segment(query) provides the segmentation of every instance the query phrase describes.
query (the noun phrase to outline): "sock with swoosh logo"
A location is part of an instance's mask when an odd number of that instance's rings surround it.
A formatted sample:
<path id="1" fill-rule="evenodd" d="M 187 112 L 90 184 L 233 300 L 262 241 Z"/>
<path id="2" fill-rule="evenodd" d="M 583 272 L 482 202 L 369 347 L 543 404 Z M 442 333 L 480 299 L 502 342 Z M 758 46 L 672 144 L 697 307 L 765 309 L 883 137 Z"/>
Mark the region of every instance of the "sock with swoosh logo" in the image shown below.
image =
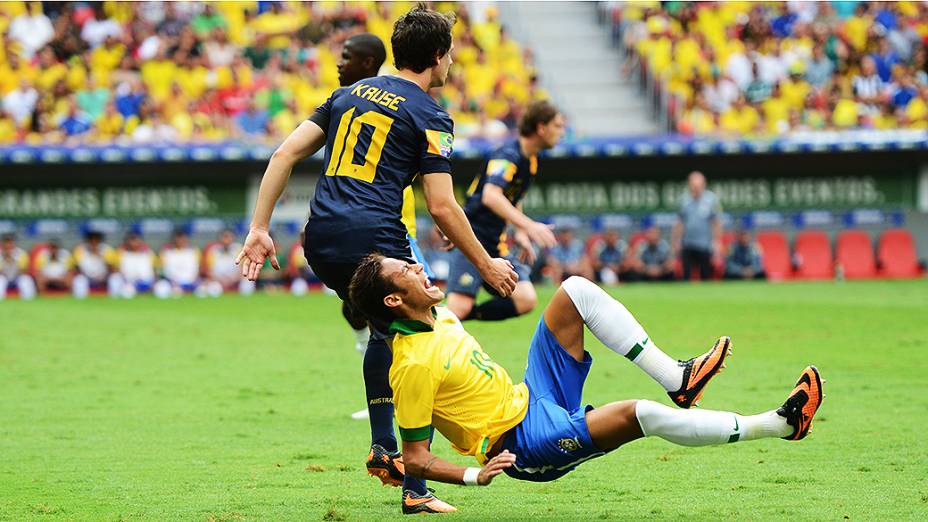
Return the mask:
<path id="1" fill-rule="evenodd" d="M 787 424 L 785 417 L 778 415 L 774 410 L 755 415 L 745 416 L 730 412 L 707 410 L 684 410 L 671 408 L 649 400 L 638 400 L 636 407 L 636 415 L 644 436 L 656 436 L 673 443 L 685 446 L 705 446 L 764 438 L 783 437 L 792 433 L 793 428 Z"/>
<path id="2" fill-rule="evenodd" d="M 669 391 L 676 391 L 682 387 L 684 368 L 657 347 L 631 313 L 620 303 L 595 284 L 586 279 L 574 276 L 564 281 L 561 286 L 571 299 L 584 322 L 596 338 L 613 351 L 630 360 Z"/>

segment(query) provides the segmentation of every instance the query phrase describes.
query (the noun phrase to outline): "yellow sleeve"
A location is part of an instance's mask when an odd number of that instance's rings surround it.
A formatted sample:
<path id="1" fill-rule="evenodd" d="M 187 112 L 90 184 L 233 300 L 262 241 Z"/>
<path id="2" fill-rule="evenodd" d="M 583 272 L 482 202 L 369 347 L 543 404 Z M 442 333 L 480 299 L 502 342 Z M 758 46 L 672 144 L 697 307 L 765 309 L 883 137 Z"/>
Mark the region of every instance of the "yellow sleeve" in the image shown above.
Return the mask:
<path id="1" fill-rule="evenodd" d="M 408 235 L 414 239 L 416 238 L 415 198 L 412 186 L 408 186 L 404 189 L 403 196 L 403 202 L 401 214 L 401 219 L 407 230 Z"/>
<path id="2" fill-rule="evenodd" d="M 29 254 L 23 253 L 18 257 L 17 262 L 19 269 L 24 272 L 28 271 L 29 265 Z"/>
<path id="3" fill-rule="evenodd" d="M 402 440 L 413 442 L 429 439 L 431 432 L 432 415 L 435 395 L 439 382 L 430 369 L 420 364 L 410 364 L 401 366 L 391 373 L 390 380 L 394 393 L 393 397 L 395 412 Z"/>

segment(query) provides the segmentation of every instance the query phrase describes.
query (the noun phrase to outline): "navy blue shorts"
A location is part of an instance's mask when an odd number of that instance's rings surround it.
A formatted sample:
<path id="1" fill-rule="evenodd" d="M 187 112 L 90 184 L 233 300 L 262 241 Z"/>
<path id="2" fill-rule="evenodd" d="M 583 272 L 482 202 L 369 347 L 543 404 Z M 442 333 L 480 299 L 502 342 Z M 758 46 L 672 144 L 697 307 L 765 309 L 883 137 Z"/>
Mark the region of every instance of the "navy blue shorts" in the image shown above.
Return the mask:
<path id="1" fill-rule="evenodd" d="M 475 297 L 482 287 L 493 295 L 498 296 L 498 292 L 492 287 L 484 282 L 476 268 L 459 249 L 454 248 L 451 253 L 447 293 L 458 293 Z M 519 282 L 530 280 L 531 268 L 520 262 L 513 256 L 508 256 L 504 258 L 511 262 L 515 271 L 519 277 Z"/>
<path id="2" fill-rule="evenodd" d="M 516 455 L 516 464 L 504 471 L 515 479 L 542 482 L 554 480 L 573 470 L 580 463 L 600 456 L 605 453 L 593 444 L 585 418 L 586 413 L 592 406 L 581 407 L 582 389 L 592 363 L 591 355 L 586 351 L 583 363 L 577 361 L 561 346 L 542 318 L 531 341 L 524 381 L 528 387 L 530 398 L 527 412 L 524 420 L 508 434 L 501 447 Z"/>

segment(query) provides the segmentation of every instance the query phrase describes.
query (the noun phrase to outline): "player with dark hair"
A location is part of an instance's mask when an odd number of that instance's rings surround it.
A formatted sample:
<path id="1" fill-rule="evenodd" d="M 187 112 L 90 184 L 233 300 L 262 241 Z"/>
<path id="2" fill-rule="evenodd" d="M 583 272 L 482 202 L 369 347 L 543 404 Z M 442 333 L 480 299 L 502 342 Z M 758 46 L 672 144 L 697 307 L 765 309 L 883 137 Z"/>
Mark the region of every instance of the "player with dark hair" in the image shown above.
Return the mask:
<path id="1" fill-rule="evenodd" d="M 494 362 L 448 310 L 438 306 L 444 293 L 430 282 L 419 265 L 373 253 L 361 263 L 350 284 L 351 300 L 366 313 L 392 323 L 394 356 L 390 374 L 407 473 L 440 482 L 469 485 L 487 485 L 501 472 L 519 480 L 554 481 L 580 464 L 642 437 L 656 436 L 683 446 L 704 446 L 775 437 L 798 441 L 806 436 L 822 399 L 822 381 L 815 366 L 806 367 L 782 407 L 748 417 L 729 412 L 692 409 L 713 377 L 723 368 L 731 346 L 729 337 L 721 337 L 705 355 L 679 362 L 665 355 L 626 308 L 589 280 L 574 275 L 563 282 L 546 308 L 531 341 L 523 384 L 514 384 L 508 373 Z M 648 400 L 624 400 L 596 408 L 581 405 L 582 388 L 593 359 L 584 349 L 584 326 L 609 349 L 635 364 L 663 387 L 679 410 Z M 463 468 L 432 455 L 428 438 L 433 426 L 443 434 L 460 454 L 475 456 L 482 468 Z"/>
<path id="2" fill-rule="evenodd" d="M 306 228 L 304 251 L 313 272 L 344 301 L 348 299 L 348 282 L 361 260 L 371 252 L 378 251 L 403 259 L 412 255 L 401 215 L 404 189 L 420 174 L 427 206 L 437 225 L 470 259 L 489 283 L 503 295 L 511 295 L 518 277 L 507 260 L 491 258 L 474 235 L 464 212 L 454 199 L 450 160 L 454 127 L 450 117 L 428 94 L 427 89 L 444 85 L 451 62 L 453 16 L 436 13 L 420 4 L 397 20 L 391 37 L 398 75 L 369 78 L 335 91 L 315 113 L 295 130 L 273 154 L 261 184 L 250 230 L 238 259 L 244 276 L 255 279 L 267 257 L 275 269 L 280 269 L 268 230 L 271 214 L 295 163 L 325 146 L 323 172 L 317 183 Z M 367 470 L 393 486 L 403 482 L 403 512 L 434 512 L 455 510 L 427 491 L 424 481 L 404 476 L 393 427 L 393 393 L 387 376 L 393 356 L 387 344 L 388 326 L 372 318 L 372 331 L 363 366 L 372 438 Z"/>
<path id="3" fill-rule="evenodd" d="M 533 310 L 537 302 L 535 290 L 529 278 L 531 264 L 535 261 L 534 245 L 548 249 L 556 244 L 555 236 L 548 225 L 532 220 L 521 211 L 521 201 L 537 174 L 539 152 L 554 147 L 563 135 L 565 128 L 565 120 L 556 107 L 547 101 L 538 101 L 528 106 L 520 121 L 519 136 L 494 151 L 483 169 L 474 180 L 469 190 L 465 211 L 477 237 L 490 254 L 507 257 L 516 269 L 520 279 L 511 297 L 500 296 L 480 278 L 477 270 L 461 252 L 453 250 L 449 273 L 447 306 L 459 319 L 500 320 L 524 314 Z M 509 256 L 506 240 L 506 228 L 511 224 L 515 229 L 515 243 L 522 248 L 519 259 Z M 482 285 L 493 294 L 495 298 L 475 306 L 475 298 Z"/>

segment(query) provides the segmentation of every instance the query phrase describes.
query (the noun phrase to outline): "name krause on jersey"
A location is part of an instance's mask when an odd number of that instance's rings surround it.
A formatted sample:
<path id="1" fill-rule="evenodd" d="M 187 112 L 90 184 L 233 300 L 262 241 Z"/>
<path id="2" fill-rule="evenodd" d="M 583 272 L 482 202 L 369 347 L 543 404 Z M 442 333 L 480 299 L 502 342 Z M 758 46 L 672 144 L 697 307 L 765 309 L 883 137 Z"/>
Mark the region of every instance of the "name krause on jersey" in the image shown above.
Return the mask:
<path id="1" fill-rule="evenodd" d="M 450 117 L 429 95 L 413 82 L 392 75 L 366 79 L 337 91 L 309 118 L 327 133 L 324 166 L 312 201 L 308 232 L 308 257 L 338 262 L 353 262 L 375 250 L 389 256 L 409 257 L 409 245 L 401 218 L 403 191 L 417 175 L 451 171 L 450 157 L 453 145 L 453 124 Z"/>

